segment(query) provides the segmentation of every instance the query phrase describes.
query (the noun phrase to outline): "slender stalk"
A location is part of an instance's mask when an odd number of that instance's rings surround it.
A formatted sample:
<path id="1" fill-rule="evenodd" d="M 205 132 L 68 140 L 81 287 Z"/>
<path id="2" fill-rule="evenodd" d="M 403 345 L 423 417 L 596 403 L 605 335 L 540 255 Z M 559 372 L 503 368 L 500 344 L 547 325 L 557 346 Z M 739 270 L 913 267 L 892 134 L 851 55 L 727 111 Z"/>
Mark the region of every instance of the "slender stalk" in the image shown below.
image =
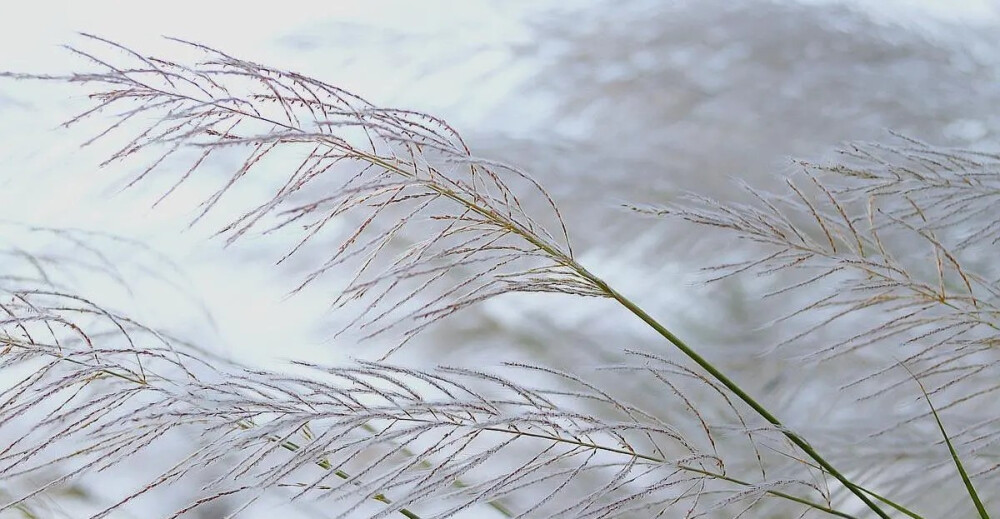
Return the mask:
<path id="1" fill-rule="evenodd" d="M 516 430 L 493 426 L 478 427 L 479 429 L 486 431 L 540 439 L 614 454 L 618 454 L 655 463 L 668 464 L 681 470 L 746 487 L 754 487 L 752 483 L 715 472 L 684 464 L 672 463 L 663 458 L 641 453 L 626 449 L 552 435 Z M 813 501 L 776 490 L 764 490 L 767 494 L 798 503 L 834 516 L 850 519 L 858 519 L 857 517 Z M 440 423 L 433 421 L 410 417 L 395 417 L 394 419 L 400 421 L 423 423 Z M 461 426 L 465 424 L 456 423 Z"/>
<path id="2" fill-rule="evenodd" d="M 495 499 L 487 502 L 488 505 L 507 518 L 514 518 L 515 514 L 501 502 Z M 469 485 L 457 477 L 452 484 L 455 487 L 460 489 L 467 488 Z M 431 463 L 425 459 L 420 462 L 420 466 L 424 468 L 432 468 Z M 365 424 L 361 426 L 368 432 L 375 433 L 376 431 L 370 424 Z M 407 456 L 413 456 L 413 452 L 404 447 L 400 452 Z"/>
<path id="3" fill-rule="evenodd" d="M 324 459 L 316 460 L 316 464 L 325 470 L 330 471 L 337 476 L 344 480 L 348 480 L 353 476 L 340 469 L 336 469 L 329 460 Z M 295 443 L 287 440 L 280 443 L 282 447 L 292 452 L 298 451 L 301 447 Z M 405 508 L 401 508 L 398 512 L 409 519 L 421 519 L 419 515 Z M 392 504 L 391 500 L 383 494 L 379 493 L 372 496 L 373 500 L 378 501 L 384 504 Z"/>
<path id="4" fill-rule="evenodd" d="M 872 491 L 862 488 L 862 491 L 902 513 L 913 519 L 924 519 L 923 517 L 913 512 L 889 499 L 886 498 Z"/>
<path id="5" fill-rule="evenodd" d="M 352 476 L 346 472 L 340 469 L 336 469 L 330 461 L 324 458 L 315 461 L 315 464 L 326 471 L 332 471 L 333 474 L 345 480 L 349 480 Z M 272 441 L 280 442 L 281 447 L 291 452 L 295 452 L 301 449 L 298 444 L 289 440 L 282 440 L 276 437 L 270 437 Z M 405 508 L 401 508 L 398 512 L 409 519 L 422 519 L 417 514 Z M 386 504 L 392 504 L 391 500 L 383 494 L 379 493 L 370 497 L 374 500 Z M 245 420 L 237 421 L 237 426 L 243 429 L 249 429 L 253 427 L 252 423 Z"/>
<path id="6" fill-rule="evenodd" d="M 860 486 L 857 487 L 866 494 L 913 519 L 924 519 L 922 516 L 891 500 L 875 492 Z M 807 464 L 817 470 L 822 470 L 822 468 L 807 460 L 800 458 L 793 458 L 800 462 Z"/>
<path id="7" fill-rule="evenodd" d="M 923 395 L 930 408 L 937 425 L 949 450 L 950 455 L 954 462 L 969 495 L 981 519 L 991 519 L 962 463 L 960 458 L 941 420 L 939 415 L 930 398 L 923 384 L 917 376 L 905 365 L 901 363 L 900 364 L 918 384 Z"/>
<path id="8" fill-rule="evenodd" d="M 604 289 L 618 302 L 642 320 L 720 382 L 754 410 L 759 415 L 773 425 L 794 444 L 854 494 L 882 519 L 891 519 L 884 511 L 865 494 L 864 490 L 849 480 L 816 451 L 806 440 L 784 426 L 782 422 L 711 363 L 630 300 L 613 289 L 600 279 L 590 275 L 590 279 Z"/>

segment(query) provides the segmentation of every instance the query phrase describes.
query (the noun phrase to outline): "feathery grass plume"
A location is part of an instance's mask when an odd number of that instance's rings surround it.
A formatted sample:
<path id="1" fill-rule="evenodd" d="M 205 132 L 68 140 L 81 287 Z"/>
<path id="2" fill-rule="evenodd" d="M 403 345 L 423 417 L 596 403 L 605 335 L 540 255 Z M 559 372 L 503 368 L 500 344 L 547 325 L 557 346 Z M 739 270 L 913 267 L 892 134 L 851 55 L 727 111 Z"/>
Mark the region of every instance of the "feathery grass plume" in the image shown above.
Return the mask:
<path id="1" fill-rule="evenodd" d="M 28 510 L 31 501 L 90 474 L 110 470 L 156 446 L 179 429 L 195 439 L 189 451 L 176 453 L 163 470 L 90 517 L 105 517 L 160 487 L 212 467 L 217 474 L 178 516 L 219 499 L 240 500 L 237 511 L 278 489 L 290 492 L 290 498 L 337 503 L 340 516 L 366 514 L 377 517 L 397 513 L 417 517 L 408 507 L 430 508 L 436 516 L 449 515 L 479 504 L 516 496 L 517 514 L 575 518 L 652 513 L 670 506 L 694 507 L 703 502 L 710 511 L 749 507 L 765 495 L 833 513 L 827 488 L 796 480 L 766 480 L 756 484 L 729 476 L 709 427 L 691 407 L 694 418 L 702 421 L 703 435 L 683 435 L 674 426 L 569 373 L 525 365 L 511 365 L 507 376 L 460 368 L 439 368 L 428 372 L 384 363 L 358 362 L 354 366 L 299 365 L 299 375 L 246 368 L 153 330 L 75 293 L 57 280 L 69 269 L 96 270 L 87 261 L 70 262 L 64 259 L 78 254 L 81 246 L 94 247 L 95 257 L 110 237 L 45 229 L 34 229 L 45 234 L 53 233 L 78 253 L 64 256 L 20 251 L 4 262 L 3 290 L 11 298 L 2 305 L 0 371 L 6 375 L 0 398 L 0 434 L 14 439 L 0 451 L 0 481 L 36 485 L 4 501 L 2 510 Z M 615 376 L 649 377 L 684 398 L 671 379 L 689 377 L 713 388 L 724 400 L 724 389 L 688 368 L 649 354 L 631 353 L 636 363 L 613 368 Z M 548 378 L 555 389 L 533 388 L 516 380 Z M 117 269 L 98 269 L 117 281 L 123 279 Z M 559 499 L 569 494 L 583 499 Z"/>
<path id="2" fill-rule="evenodd" d="M 122 54 L 131 62 L 118 67 L 85 50 L 70 49 L 103 68 L 98 72 L 60 78 L 103 90 L 91 95 L 97 105 L 66 122 L 67 126 L 116 108 L 115 122 L 86 144 L 126 128 L 137 119 L 155 123 L 141 127 L 104 165 L 148 151 L 155 155 L 129 185 L 142 181 L 172 156 L 196 150 L 189 166 L 163 194 L 164 198 L 177 189 L 213 155 L 235 150 L 244 157 L 230 178 L 205 201 L 196 220 L 206 215 L 238 181 L 282 155 L 297 162 L 267 199 L 245 211 L 219 232 L 231 243 L 256 228 L 265 232 L 301 228 L 301 238 L 280 261 L 287 259 L 341 216 L 354 217 L 355 229 L 346 231 L 325 262 L 308 275 L 302 286 L 348 261 L 358 267 L 337 300 L 338 305 L 360 299 L 360 310 L 348 326 L 372 337 L 399 327 L 403 342 L 435 321 L 476 302 L 507 292 L 556 292 L 601 297 L 605 293 L 571 267 L 574 256 L 562 218 L 546 192 L 525 173 L 510 166 L 473 157 L 459 135 L 441 119 L 408 110 L 380 108 L 355 95 L 312 78 L 259 65 L 194 43 L 178 42 L 204 52 L 204 61 L 192 67 L 156 58 L 146 58 L 115 43 L 88 34 L 88 39 Z M 534 196 L 547 200 L 551 215 L 547 223 L 525 212 L 520 201 Z M 417 227 L 422 237 L 397 255 L 392 253 L 408 227 Z M 437 295 L 422 301 L 419 295 L 433 292 Z"/>
<path id="3" fill-rule="evenodd" d="M 81 509 L 63 515 L 49 503 L 61 501 L 98 512 L 91 517 L 102 517 L 163 484 L 172 483 L 212 463 L 196 456 L 214 445 L 221 459 L 233 445 L 205 442 L 247 424 L 211 409 L 212 399 L 198 396 L 197 389 L 222 373 L 212 365 L 228 363 L 195 346 L 148 327 L 82 294 L 79 281 L 103 278 L 99 292 L 108 293 L 108 281 L 126 290 L 131 287 L 122 262 L 109 251 L 124 249 L 131 258 L 147 257 L 146 267 L 162 271 L 167 265 L 143 245 L 103 233 L 33 227 L 4 221 L 5 233 L 0 251 L 4 274 L 0 279 L 0 434 L 6 440 L 0 450 L 0 479 L 4 489 L 0 512 L 11 511 L 30 517 L 81 516 Z M 161 447 L 174 431 L 188 432 L 187 445 L 195 444 L 173 467 L 110 506 L 76 487 L 79 478 L 122 465 L 153 446 Z M 204 505 L 214 498 L 201 498 L 197 504 Z M 200 418 L 189 407 L 206 414 Z"/>
<path id="4" fill-rule="evenodd" d="M 678 506 L 691 515 L 718 513 L 739 516 L 778 502 L 848 518 L 859 505 L 883 518 L 885 506 L 916 515 L 854 482 L 720 370 L 646 312 L 577 262 L 556 205 L 541 187 L 519 169 L 473 157 L 454 129 L 437 118 L 405 110 L 380 108 L 334 86 L 297 74 L 255 64 L 197 44 L 177 42 L 203 55 L 194 66 L 141 55 L 114 42 L 87 35 L 100 52 L 71 49 L 99 67 L 97 72 L 58 76 L 7 76 L 67 81 L 95 89 L 95 106 L 67 122 L 71 124 L 117 109 L 114 122 L 86 144 L 124 131 L 127 141 L 105 164 L 155 152 L 128 185 L 169 174 L 158 170 L 173 157 L 190 159 L 163 196 L 181 188 L 212 156 L 240 156 L 239 166 L 205 202 L 196 221 L 214 208 L 251 172 L 292 161 L 270 196 L 246 209 L 221 231 L 231 242 L 253 231 L 305 229 L 285 259 L 346 218 L 355 218 L 332 253 L 303 283 L 345 264 L 358 266 L 337 303 L 357 302 L 359 311 L 348 327 L 369 337 L 398 331 L 401 345 L 430 324 L 484 299 L 511 292 L 553 292 L 613 299 L 701 367 L 698 372 L 659 357 L 639 354 L 641 368 L 621 366 L 636 378 L 650 377 L 668 394 L 688 403 L 686 415 L 665 420 L 578 376 L 536 366 L 508 365 L 513 372 L 528 370 L 562 387 L 551 389 L 518 382 L 523 378 L 463 369 L 416 370 L 381 362 L 344 367 L 301 366 L 307 373 L 298 377 L 245 368 L 173 343 L 100 347 L 77 339 L 78 356 L 53 360 L 75 375 L 44 380 L 25 379 L 18 387 L 41 386 L 57 393 L 70 380 L 111 382 L 109 410 L 86 402 L 51 413 L 46 422 L 64 427 L 18 451 L 6 470 L 18 474 L 32 471 L 30 463 L 76 432 L 92 439 L 76 473 L 121 462 L 129 447 L 145 447 L 179 426 L 201 428 L 202 444 L 174 466 L 103 514 L 154 488 L 210 465 L 228 467 L 192 506 L 241 495 L 249 506 L 271 488 L 297 488 L 296 496 L 330 499 L 341 514 L 449 516 L 476 504 L 511 497 L 509 508 L 525 516 L 593 517 L 664 514 Z M 796 246 L 735 269 L 792 267 L 812 258 L 833 258 L 854 246 L 863 259 L 881 250 L 885 232 L 863 234 L 833 191 L 815 184 L 835 210 L 820 210 L 800 188 L 792 187 L 803 210 L 815 217 L 816 230 L 798 230 L 773 203 L 770 219 L 724 207 L 683 213 L 691 219 L 738 230 L 749 224 L 752 238 L 774 245 L 793 239 Z M 721 428 L 748 438 L 761 475 L 728 475 Z M 737 417 L 722 426 L 707 421 L 677 382 L 682 379 L 710 389 Z M 939 265 L 941 287 L 961 281 L 971 294 L 973 282 L 941 248 Z M 105 326 L 110 315 L 125 339 L 151 331 L 113 313 L 97 313 Z M 44 306 L 79 313 L 79 308 L 58 306 L 63 294 L 41 294 Z M 552 215 L 543 219 L 527 209 L 529 200 L 542 200 Z M 869 333 L 894 332 L 895 320 Z M 873 275 L 895 266 L 872 263 Z M 840 308 L 824 299 L 810 308 Z M 854 344 L 823 352 L 834 355 Z M 142 400 L 140 410 L 124 404 Z"/>
<path id="5" fill-rule="evenodd" d="M 615 513 L 638 513 L 672 504 L 710 501 L 710 489 L 734 487 L 742 491 L 712 505 L 720 509 L 737 501 L 771 495 L 826 510 L 829 498 L 821 487 L 792 480 L 753 484 L 727 476 L 717 453 L 702 452 L 697 444 L 713 445 L 709 434 L 696 444 L 665 423 L 568 374 L 544 371 L 582 389 L 553 391 L 524 386 L 507 377 L 452 367 L 426 372 L 377 362 L 345 367 L 302 366 L 303 375 L 292 376 L 240 367 L 169 339 L 122 316 L 98 308 L 69 293 L 16 292 L 22 305 L 5 305 L 3 372 L 30 367 L 0 395 L 0 429 L 15 425 L 19 419 L 43 413 L 32 429 L 14 440 L 0 455 L 0 476 L 11 482 L 59 467 L 65 473 L 6 504 L 6 509 L 21 506 L 24 500 L 88 474 L 117 466 L 178 428 L 195 429 L 201 439 L 189 453 L 179 453 L 177 463 L 92 517 L 104 517 L 145 493 L 207 466 L 225 469 L 183 513 L 217 499 L 243 496 L 247 506 L 271 488 L 294 488 L 293 496 L 341 503 L 341 517 L 363 512 L 374 496 L 386 505 L 375 517 L 442 499 L 440 514 L 446 515 L 486 501 L 515 494 L 526 515 L 545 513 L 557 517 L 602 517 Z M 641 366 L 618 368 L 664 380 L 670 374 L 698 375 L 666 360 L 644 355 Z M 574 411 L 573 401 L 597 402 L 606 408 L 606 418 Z M 804 486 L 816 494 L 815 502 L 782 492 L 782 488 Z M 553 498 L 572 491 L 588 497 L 569 506 Z M 477 483 L 455 488 L 455 479 L 472 475 Z M 529 366 L 510 366 L 515 370 L 539 370 Z M 402 494 L 398 502 L 384 496 Z"/>
<path id="6" fill-rule="evenodd" d="M 222 467 L 222 473 L 202 490 L 206 494 L 176 513 L 180 515 L 217 499 L 241 498 L 240 511 L 277 487 L 292 490 L 291 499 L 315 499 L 337 504 L 338 518 L 362 514 L 380 518 L 399 511 L 416 518 L 406 507 L 416 505 L 432 509 L 434 516 L 446 516 L 493 499 L 514 495 L 524 516 L 580 517 L 643 514 L 677 504 L 692 507 L 707 500 L 713 509 L 725 509 L 738 501 L 755 501 L 769 495 L 827 511 L 829 498 L 822 487 L 797 481 L 772 481 L 756 485 L 727 476 L 717 456 L 700 450 L 670 426 L 569 375 L 552 373 L 584 388 L 578 391 L 548 391 L 521 385 L 509 377 L 456 368 L 422 371 L 381 363 L 362 363 L 346 367 L 301 366 L 303 374 L 292 376 L 245 368 L 215 359 L 209 365 L 181 345 L 165 348 L 72 348 L 63 340 L 61 351 L 35 342 L 5 340 L 7 346 L 27 352 L 7 360 L 15 364 L 39 356 L 46 366 L 5 391 L 0 422 L 6 424 L 32 409 L 43 408 L 46 413 L 38 428 L 13 443 L 0 457 L 3 479 L 23 478 L 58 462 L 67 472 L 22 499 L 90 472 L 111 469 L 178 428 L 194 428 L 201 437 L 195 449 L 178 455 L 176 464 L 92 517 L 103 517 L 161 485 L 174 482 L 204 467 Z M 607 407 L 607 419 L 573 411 L 572 400 L 596 400 Z M 648 359 L 647 374 L 672 370 L 670 363 Z M 804 489 L 815 495 L 813 500 L 784 492 Z M 476 483 L 455 487 L 455 479 L 468 476 Z M 564 494 L 585 495 L 585 500 L 558 500 Z M 716 502 L 711 495 L 723 489 L 731 490 Z M 372 501 L 382 502 L 382 509 L 371 510 Z M 515 370 L 536 368 L 512 365 Z"/>
<path id="7" fill-rule="evenodd" d="M 166 270 L 170 265 L 140 244 L 98 232 L 46 228 L 9 222 L 1 222 L 0 248 L 0 373 L 0 433 L 5 439 L 0 456 L 5 509 L 17 510 L 25 517 L 73 516 L 53 505 L 63 502 L 74 506 L 90 500 L 88 493 L 61 474 L 59 464 L 39 453 L 72 452 L 71 443 L 62 443 L 58 433 L 87 428 L 91 420 L 99 418 L 105 405 L 111 413 L 116 403 L 114 399 L 97 398 L 89 404 L 92 414 L 75 423 L 59 415 L 65 404 L 75 399 L 85 399 L 89 392 L 87 387 L 112 372 L 102 371 L 102 349 L 121 343 L 134 346 L 135 324 L 127 318 L 105 309 L 95 300 L 85 297 L 74 287 L 84 280 L 101 279 L 105 294 L 114 285 L 126 291 L 130 288 L 126 265 L 113 259 L 106 251 L 125 248 L 136 258 L 145 258 L 147 268 Z M 134 348 L 127 362 L 142 372 L 143 357 L 152 354 Z M 78 372 L 69 376 L 64 369 L 71 366 Z"/>
<path id="8" fill-rule="evenodd" d="M 667 215 L 731 232 L 758 245 L 756 255 L 706 269 L 714 281 L 745 273 L 776 277 L 781 282 L 764 297 L 796 302 L 791 311 L 771 324 L 797 324 L 778 348 L 813 348 L 800 352 L 804 358 L 827 362 L 850 355 L 868 361 L 845 381 L 841 389 L 858 391 L 858 400 L 910 398 L 910 374 L 899 367 L 902 361 L 924 385 L 962 430 L 953 437 L 961 452 L 979 467 L 974 474 L 984 487 L 997 487 L 999 461 L 994 447 L 1000 438 L 992 427 L 1000 417 L 995 397 L 1000 338 L 1000 273 L 994 260 L 1000 227 L 1000 154 L 934 147 L 899 135 L 898 145 L 852 143 L 842 154 L 842 159 L 832 164 L 801 163 L 801 177 L 787 180 L 787 193 L 764 193 L 746 186 L 752 202 L 745 204 L 724 203 L 695 195 L 669 208 L 635 207 L 641 213 Z M 915 480 L 903 468 L 891 469 L 882 481 L 898 483 L 908 496 L 926 492 L 941 482 L 941 472 L 951 461 L 939 457 L 928 463 L 920 446 L 936 443 L 931 427 L 900 454 L 904 425 L 933 423 L 933 413 L 923 406 L 898 408 L 867 438 L 883 445 L 885 455 L 872 454 L 890 466 L 912 460 L 928 471 L 928 476 Z M 818 340 L 810 339 L 829 329 L 835 329 Z"/>

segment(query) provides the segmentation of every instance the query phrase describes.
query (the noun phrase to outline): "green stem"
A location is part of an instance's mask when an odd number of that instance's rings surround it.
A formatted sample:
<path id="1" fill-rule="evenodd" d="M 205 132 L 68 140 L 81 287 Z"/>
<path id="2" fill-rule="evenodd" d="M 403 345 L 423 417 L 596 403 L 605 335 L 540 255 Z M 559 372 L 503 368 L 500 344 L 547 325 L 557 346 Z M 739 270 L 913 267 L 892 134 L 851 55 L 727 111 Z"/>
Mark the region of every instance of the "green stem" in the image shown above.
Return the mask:
<path id="1" fill-rule="evenodd" d="M 658 463 L 668 463 L 665 459 L 639 453 L 629 450 L 610 447 L 593 443 L 542 434 L 519 431 L 514 431 L 497 427 L 483 427 L 484 430 L 505 433 L 509 433 L 575 445 L 582 447 L 613 453 L 626 455 L 636 458 Z M 765 493 L 799 503 L 820 511 L 833 515 L 849 519 L 856 519 L 856 517 L 805 499 L 779 491 L 771 490 L 766 490 Z M 671 464 L 679 469 L 715 479 L 732 483 L 742 486 L 751 487 L 755 485 L 739 479 L 683 464 Z"/>
<path id="2" fill-rule="evenodd" d="M 505 517 L 511 519 L 515 517 L 515 513 L 498 500 L 492 500 L 487 502 L 487 504 Z M 461 489 L 467 488 L 469 485 L 464 482 L 460 478 L 456 478 L 452 484 L 455 487 Z M 428 469 L 433 468 L 431 463 L 427 459 L 420 461 L 420 466 Z M 402 446 L 401 451 L 404 455 L 412 457 L 413 453 L 408 449 Z M 365 424 L 361 426 L 367 431 L 375 433 L 375 428 L 368 424 Z"/>
<path id="3" fill-rule="evenodd" d="M 891 519 L 879 506 L 868 497 L 862 489 L 849 480 L 816 451 L 805 439 L 785 427 L 783 423 L 727 376 L 679 338 L 630 300 L 613 289 L 602 280 L 584 270 L 585 276 L 666 339 L 748 405 L 759 415 L 774 426 L 794 444 L 854 494 L 882 519 Z"/>
<path id="4" fill-rule="evenodd" d="M 325 459 L 320 459 L 315 463 L 325 470 L 330 471 L 338 477 L 345 480 L 350 480 L 351 475 L 340 469 L 335 469 L 331 462 Z M 422 519 L 417 514 L 405 508 L 401 508 L 398 512 L 409 519 Z M 285 441 L 281 443 L 282 447 L 290 451 L 294 452 L 300 449 L 300 446 L 293 442 L 289 441 Z M 383 494 L 379 493 L 372 496 L 373 500 L 378 501 L 384 504 L 392 504 L 391 500 Z"/>
<path id="5" fill-rule="evenodd" d="M 487 431 L 542 439 L 616 454 L 620 454 L 656 463 L 668 463 L 665 459 L 639 453 L 629 450 L 550 435 L 487 426 L 480 429 Z M 858 519 L 854 516 L 791 494 L 775 490 L 765 490 L 767 494 L 801 504 L 822 512 L 847 519 Z M 746 487 L 753 487 L 752 483 L 718 473 L 683 464 L 670 464 L 681 470 Z M 347 473 L 334 467 L 328 459 L 319 459 L 315 463 L 325 470 L 331 471 L 339 477 L 346 480 L 352 477 Z M 513 513 L 497 501 L 492 501 L 487 503 L 507 517 L 513 517 Z M 286 440 L 281 442 L 282 447 L 293 452 L 298 451 L 301 447 L 292 441 Z M 384 494 L 375 494 L 372 499 L 387 504 L 392 503 Z M 421 519 L 417 515 L 406 509 L 401 509 L 400 513 L 410 519 Z M 397 417 L 401 421 L 428 423 L 427 421 L 415 418 Z M 455 485 L 463 489 L 466 485 L 456 479 Z M 241 423 L 240 427 L 250 427 L 250 425 Z"/>
<path id="6" fill-rule="evenodd" d="M 319 459 L 314 463 L 326 471 L 332 471 L 333 474 L 342 479 L 347 480 L 351 479 L 351 475 L 340 469 L 336 469 L 330 461 L 326 459 Z M 291 452 L 295 452 L 301 449 L 298 444 L 289 440 L 282 441 L 274 437 L 273 441 L 280 441 L 280 446 Z M 409 519 L 422 519 L 417 514 L 405 508 L 401 508 L 398 512 Z M 392 504 L 391 500 L 383 494 L 379 493 L 370 497 L 374 500 L 386 504 Z M 240 421 L 236 423 L 241 429 L 248 429 L 254 426 L 246 421 Z"/>
<path id="7" fill-rule="evenodd" d="M 913 519 L 924 519 L 923 517 L 892 501 L 872 491 L 862 488 L 860 489 L 871 496 Z"/>
<path id="8" fill-rule="evenodd" d="M 941 419 L 930 398 L 923 384 L 917 376 L 904 364 L 899 363 L 910 375 L 919 386 L 922 393 L 931 410 L 932 414 L 948 448 L 951 456 L 954 462 L 969 495 L 981 519 L 990 519 L 990 517 L 961 461 L 959 456 L 945 428 Z"/>
<path id="9" fill-rule="evenodd" d="M 755 487 L 752 483 L 722 474 L 684 464 L 670 462 L 663 458 L 637 452 L 633 450 L 610 446 L 547 434 L 510 429 L 497 426 L 482 426 L 476 428 L 486 431 L 539 439 L 614 454 L 619 454 L 654 463 L 667 464 L 681 470 L 746 487 Z M 765 490 L 764 492 L 772 496 L 781 498 L 798 503 L 828 514 L 847 519 L 857 519 L 857 517 L 831 508 L 815 502 L 783 492 L 775 490 Z M 425 419 L 397 416 L 393 420 L 417 423 L 439 424 L 442 422 Z M 470 426 L 462 423 L 452 423 L 457 426 Z"/>

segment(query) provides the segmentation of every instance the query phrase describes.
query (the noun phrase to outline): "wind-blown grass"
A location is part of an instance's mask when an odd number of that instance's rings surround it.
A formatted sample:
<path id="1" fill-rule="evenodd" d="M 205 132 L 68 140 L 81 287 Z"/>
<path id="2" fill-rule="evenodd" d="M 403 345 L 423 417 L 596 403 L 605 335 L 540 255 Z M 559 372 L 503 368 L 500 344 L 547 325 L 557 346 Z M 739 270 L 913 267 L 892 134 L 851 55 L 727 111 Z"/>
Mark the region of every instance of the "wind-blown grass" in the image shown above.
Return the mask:
<path id="1" fill-rule="evenodd" d="M 730 375 L 577 260 L 556 202 L 525 171 L 474 156 L 456 131 L 435 116 L 381 107 L 323 81 L 249 62 L 201 45 L 177 41 L 202 56 L 195 65 L 148 57 L 100 37 L 86 36 L 96 51 L 71 48 L 99 70 L 63 76 L 6 76 L 71 82 L 87 88 L 96 106 L 67 121 L 67 126 L 111 112 L 109 125 L 86 144 L 124 134 L 126 142 L 103 165 L 124 162 L 142 165 L 128 185 L 165 175 L 174 179 L 162 196 L 168 196 L 218 156 L 241 157 L 238 166 L 202 204 L 197 222 L 249 174 L 274 187 L 269 196 L 247 207 L 219 232 L 229 243 L 255 232 L 280 233 L 293 239 L 282 262 L 319 239 L 338 234 L 340 240 L 301 285 L 353 266 L 334 302 L 354 315 L 346 329 L 362 339 L 393 335 L 395 346 L 377 359 L 344 366 L 296 365 L 294 373 L 249 368 L 153 330 L 68 290 L 52 289 L 43 268 L 26 287 L 14 282 L 3 322 L 3 371 L 39 366 L 0 393 L 0 427 L 37 416 L 40 424 L 0 452 L 0 481 L 17 480 L 57 466 L 63 474 L 9 502 L 9 509 L 63 483 L 112 468 L 178 430 L 196 433 L 195 446 L 153 479 L 92 517 L 105 517 L 150 491 L 210 468 L 217 474 L 177 516 L 219 499 L 238 500 L 237 512 L 274 493 L 331 504 L 336 516 L 448 516 L 487 504 L 506 516 L 595 517 L 677 514 L 738 516 L 768 510 L 850 517 L 915 512 L 877 487 L 867 488 L 751 395 Z M 994 365 L 996 279 L 971 271 L 956 256 L 998 236 L 996 221 L 967 227 L 976 215 L 992 214 L 997 156 L 943 150 L 913 143 L 904 148 L 855 148 L 851 156 L 879 167 L 809 167 L 808 189 L 790 180 L 788 196 L 778 197 L 751 190 L 756 206 L 722 205 L 707 199 L 667 209 L 642 209 L 736 232 L 768 248 L 761 258 L 718 268 L 723 276 L 807 269 L 807 276 L 773 292 L 775 297 L 833 279 L 841 283 L 787 318 L 819 314 L 819 320 L 791 336 L 788 345 L 844 316 L 875 309 L 885 316 L 853 336 L 814 353 L 822 361 L 893 341 L 915 350 L 902 361 L 920 380 L 937 381 L 928 393 L 953 395 L 940 410 L 975 404 L 994 387 L 984 382 Z M 446 366 L 427 370 L 393 364 L 391 355 L 424 329 L 478 302 L 515 292 L 556 293 L 605 299 L 641 319 L 664 340 L 660 352 L 623 351 L 621 363 L 585 376 L 547 367 L 514 362 L 493 370 Z M 652 384 L 687 411 L 670 417 L 630 404 L 613 383 L 623 377 Z M 898 234 L 916 235 L 933 251 L 936 277 L 924 279 L 919 263 L 890 253 Z M 888 378 L 893 370 L 859 374 L 849 386 Z M 869 395 L 871 399 L 900 389 L 891 381 Z M 956 438 L 987 428 L 992 418 L 957 433 Z M 877 437 L 929 415 L 910 415 Z M 985 434 L 974 445 L 988 448 L 995 436 Z M 902 156 L 902 161 L 880 160 L 878 152 Z M 992 467 L 971 475 L 990 478 Z"/>

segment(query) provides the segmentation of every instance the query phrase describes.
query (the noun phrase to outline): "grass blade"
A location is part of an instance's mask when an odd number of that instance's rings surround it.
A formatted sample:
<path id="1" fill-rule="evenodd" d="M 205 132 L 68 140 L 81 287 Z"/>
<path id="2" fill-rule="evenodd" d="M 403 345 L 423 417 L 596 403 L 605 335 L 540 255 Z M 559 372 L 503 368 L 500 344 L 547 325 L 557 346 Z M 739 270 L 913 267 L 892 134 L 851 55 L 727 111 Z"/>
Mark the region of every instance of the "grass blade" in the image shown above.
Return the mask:
<path id="1" fill-rule="evenodd" d="M 921 381 L 903 364 L 904 369 L 906 369 L 917 383 L 934 417 L 940 431 L 949 450 L 951 456 L 962 479 L 968 493 L 978 512 L 981 519 L 989 519 L 990 517 L 962 463 L 927 392 Z"/>

